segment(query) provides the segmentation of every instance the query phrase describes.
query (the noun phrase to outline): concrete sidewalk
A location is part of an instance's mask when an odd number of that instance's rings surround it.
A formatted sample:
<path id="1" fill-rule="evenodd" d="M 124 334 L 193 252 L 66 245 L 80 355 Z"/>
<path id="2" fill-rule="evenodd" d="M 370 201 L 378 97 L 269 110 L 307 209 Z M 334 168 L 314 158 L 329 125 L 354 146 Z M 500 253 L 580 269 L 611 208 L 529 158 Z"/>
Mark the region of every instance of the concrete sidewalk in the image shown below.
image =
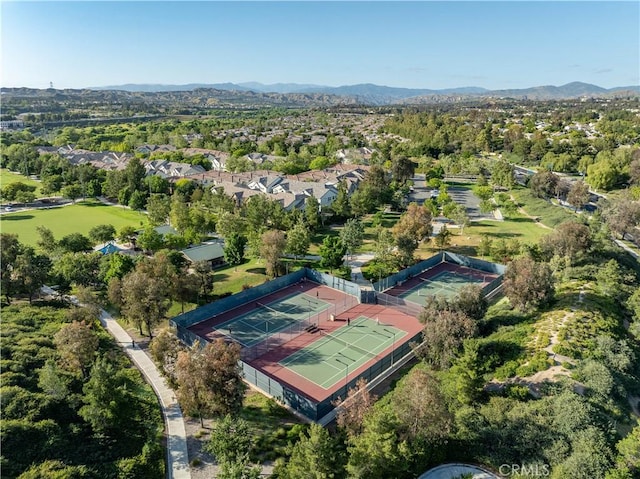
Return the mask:
<path id="1" fill-rule="evenodd" d="M 167 450 L 167 477 L 171 479 L 191 479 L 184 421 L 181 410 L 173 390 L 167 386 L 164 379 L 153 362 L 143 350 L 133 346 L 132 339 L 129 335 L 106 311 L 102 310 L 100 320 L 102 324 L 123 348 L 133 362 L 143 374 L 156 393 L 160 403 L 166 426 Z"/>
<path id="2" fill-rule="evenodd" d="M 117 343 L 121 346 L 137 368 L 141 371 L 147 381 L 153 388 L 159 401 L 164 419 L 167 443 L 167 479 L 190 479 L 191 475 L 188 454 L 186 434 L 183 416 L 174 392 L 166 383 L 156 366 L 144 351 L 133 345 L 132 337 L 105 311 L 101 309 L 100 321 L 104 328 L 113 336 Z M 56 296 L 57 292 L 45 285 L 41 290 L 46 294 Z M 78 304 L 77 299 L 73 296 L 69 298 L 74 304 Z"/>

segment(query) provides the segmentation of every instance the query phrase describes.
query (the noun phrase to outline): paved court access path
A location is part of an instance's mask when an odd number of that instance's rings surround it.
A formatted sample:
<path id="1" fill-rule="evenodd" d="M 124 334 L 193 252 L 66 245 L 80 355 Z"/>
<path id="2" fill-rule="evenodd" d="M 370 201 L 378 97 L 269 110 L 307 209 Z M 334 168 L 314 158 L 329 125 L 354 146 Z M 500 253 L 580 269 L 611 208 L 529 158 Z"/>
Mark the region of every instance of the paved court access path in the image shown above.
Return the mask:
<path id="1" fill-rule="evenodd" d="M 166 426 L 167 454 L 167 478 L 172 479 L 191 479 L 186 436 L 184 421 L 182 413 L 173 390 L 167 386 L 166 382 L 153 362 L 143 350 L 133 346 L 132 339 L 126 331 L 106 311 L 101 310 L 100 321 L 107 331 L 111 334 L 141 372 L 152 387 L 158 398 Z M 58 293 L 46 286 L 41 289 L 47 294 L 55 295 Z M 76 297 L 72 297 L 72 302 L 77 303 Z"/>

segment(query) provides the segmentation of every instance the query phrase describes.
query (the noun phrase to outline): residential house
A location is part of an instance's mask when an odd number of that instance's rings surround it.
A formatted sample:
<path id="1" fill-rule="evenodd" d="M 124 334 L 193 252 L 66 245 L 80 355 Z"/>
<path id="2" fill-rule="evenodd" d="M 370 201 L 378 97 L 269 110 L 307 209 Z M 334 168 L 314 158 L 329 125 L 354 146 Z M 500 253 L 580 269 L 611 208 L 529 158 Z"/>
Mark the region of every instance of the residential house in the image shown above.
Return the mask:
<path id="1" fill-rule="evenodd" d="M 206 170 L 200 165 L 192 165 L 185 163 L 172 162 L 167 160 L 153 160 L 144 162 L 144 166 L 147 172 L 147 176 L 155 175 L 165 178 L 183 178 L 187 176 L 197 175 L 205 172 Z"/>

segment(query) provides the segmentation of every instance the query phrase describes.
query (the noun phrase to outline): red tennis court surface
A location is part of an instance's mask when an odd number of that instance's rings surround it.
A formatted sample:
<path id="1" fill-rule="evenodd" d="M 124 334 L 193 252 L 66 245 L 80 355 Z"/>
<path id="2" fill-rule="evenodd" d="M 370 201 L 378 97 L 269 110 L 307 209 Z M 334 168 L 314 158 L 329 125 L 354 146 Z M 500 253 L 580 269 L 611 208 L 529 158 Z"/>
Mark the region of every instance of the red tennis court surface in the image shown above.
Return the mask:
<path id="1" fill-rule="evenodd" d="M 397 328 L 408 333 L 391 345 L 353 371 L 349 370 L 346 380 L 351 381 L 379 361 L 415 338 L 422 331 L 422 326 L 416 318 L 392 308 L 374 304 L 359 304 L 354 297 L 332 288 L 306 280 L 258 299 L 264 305 L 295 294 L 304 294 L 331 304 L 330 308 L 317 315 L 317 327 L 325 332 L 330 333 L 348 325 L 348 320 L 363 316 L 385 325 Z M 344 382 L 340 381 L 327 389 L 299 375 L 278 362 L 319 340 L 327 339 L 318 329 L 310 332 L 306 331 L 289 341 L 273 348 L 268 352 L 252 360 L 244 359 L 247 363 L 295 391 L 317 402 L 323 401 L 345 386 Z M 194 333 L 210 341 L 218 337 L 225 337 L 215 327 L 256 309 L 256 305 L 254 301 L 194 325 L 188 329 Z"/>

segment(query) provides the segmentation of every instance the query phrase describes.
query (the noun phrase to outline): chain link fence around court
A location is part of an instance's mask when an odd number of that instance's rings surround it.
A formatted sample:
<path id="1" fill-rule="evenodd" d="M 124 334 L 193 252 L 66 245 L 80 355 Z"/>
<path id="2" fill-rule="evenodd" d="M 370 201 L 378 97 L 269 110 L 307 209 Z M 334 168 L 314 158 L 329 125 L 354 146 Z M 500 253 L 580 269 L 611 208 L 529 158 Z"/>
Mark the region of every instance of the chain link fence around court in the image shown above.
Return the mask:
<path id="1" fill-rule="evenodd" d="M 419 317 L 423 309 L 423 306 L 417 303 L 412 302 L 400 297 L 393 296 L 382 292 L 377 292 L 377 303 L 382 305 L 394 307 L 402 312 L 414 317 Z"/>
<path id="2" fill-rule="evenodd" d="M 307 332 L 319 324 L 322 319 L 327 320 L 332 316 L 335 317 L 359 304 L 358 298 L 345 295 L 344 299 L 332 304 L 326 309 L 303 319 L 298 319 L 291 317 L 292 323 L 286 327 L 268 335 L 265 340 L 255 345 L 248 347 L 244 347 L 241 351 L 241 357 L 243 361 L 251 361 L 267 353 L 280 346 L 289 342 Z M 277 312 L 285 317 L 285 313 Z"/>

